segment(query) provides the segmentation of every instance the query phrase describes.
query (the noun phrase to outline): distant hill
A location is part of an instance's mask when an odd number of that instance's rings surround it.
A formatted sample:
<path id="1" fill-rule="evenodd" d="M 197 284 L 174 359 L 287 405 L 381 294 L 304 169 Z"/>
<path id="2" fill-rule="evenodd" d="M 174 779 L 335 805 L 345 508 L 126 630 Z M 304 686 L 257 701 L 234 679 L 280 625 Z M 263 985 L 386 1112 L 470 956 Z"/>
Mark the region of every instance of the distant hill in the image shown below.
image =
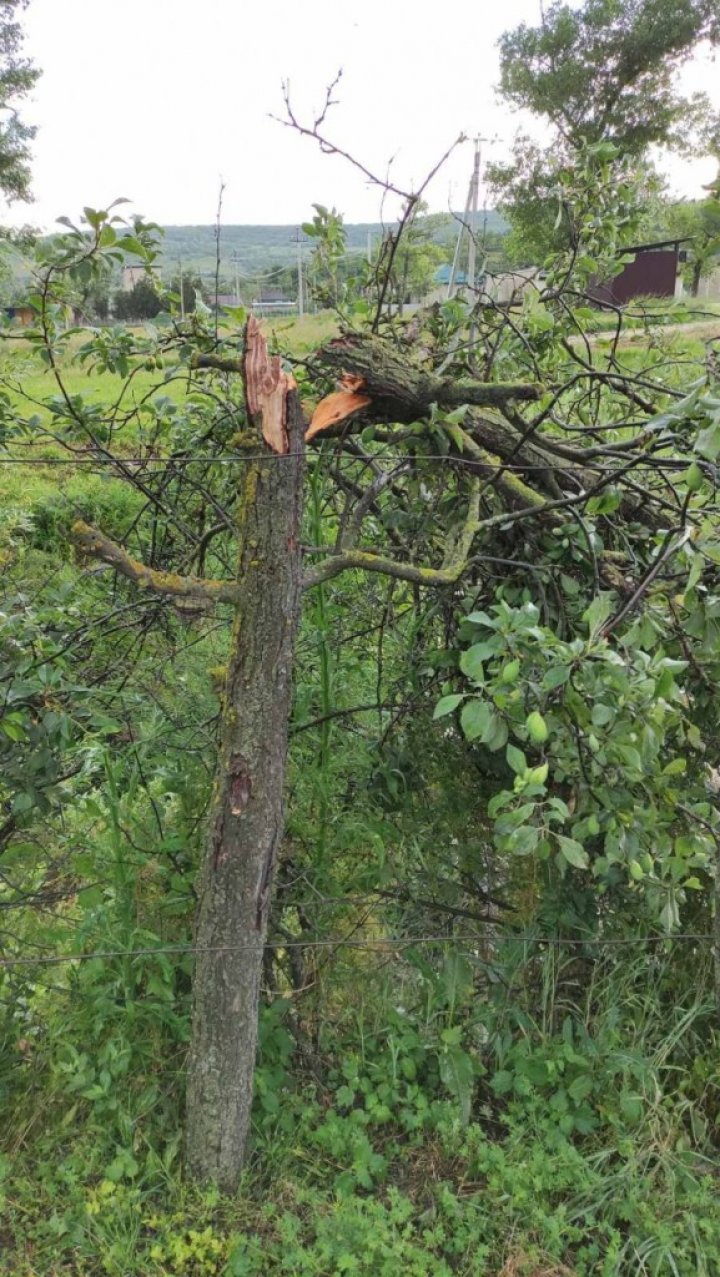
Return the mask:
<path id="1" fill-rule="evenodd" d="M 240 276 L 253 276 L 269 267 L 292 265 L 297 257 L 297 225 L 222 225 L 220 239 L 221 273 L 225 278 L 233 276 L 236 263 Z M 165 227 L 162 260 L 164 274 L 174 273 L 180 260 L 184 270 L 208 277 L 214 274 L 216 257 L 215 227 L 211 225 L 170 225 Z M 367 252 L 368 239 L 377 243 L 385 229 L 380 223 L 346 224 L 348 248 L 351 252 Z M 478 213 L 478 226 L 487 218 L 488 231 L 504 232 L 508 224 L 494 210 Z M 440 241 L 452 240 L 457 232 L 457 222 L 448 217 L 446 225 L 439 230 L 437 237 Z M 311 241 L 306 240 L 306 256 L 311 250 Z"/>

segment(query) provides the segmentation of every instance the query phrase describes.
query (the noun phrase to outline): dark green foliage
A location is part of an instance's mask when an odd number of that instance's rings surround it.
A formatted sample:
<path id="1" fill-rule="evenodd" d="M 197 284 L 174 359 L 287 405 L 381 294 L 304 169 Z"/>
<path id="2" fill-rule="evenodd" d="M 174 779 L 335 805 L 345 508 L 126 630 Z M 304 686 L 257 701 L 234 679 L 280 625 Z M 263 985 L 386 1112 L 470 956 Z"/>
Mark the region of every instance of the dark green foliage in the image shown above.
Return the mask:
<path id="1" fill-rule="evenodd" d="M 40 73 L 22 53 L 24 37 L 18 18 L 28 0 L 2 0 L 0 7 L 0 110 L 2 117 L 0 124 L 0 188 L 8 199 L 28 199 L 30 178 L 29 161 L 29 145 L 36 132 L 35 128 L 26 124 L 18 113 L 19 105 L 35 85 Z"/>
<path id="2" fill-rule="evenodd" d="M 545 10 L 541 25 L 533 27 L 523 24 L 501 37 L 501 91 L 511 104 L 547 118 L 557 129 L 565 146 L 611 141 L 622 147 L 624 155 L 640 155 L 652 144 L 687 145 L 691 105 L 678 91 L 674 73 L 701 41 L 720 42 L 720 16 L 715 0 L 586 0 L 579 8 L 556 2 Z"/>
<path id="3" fill-rule="evenodd" d="M 139 280 L 130 290 L 117 293 L 113 303 L 115 317 L 120 320 L 149 319 L 155 318 L 163 308 L 163 302 L 151 280 Z"/>
<path id="4" fill-rule="evenodd" d="M 644 178 L 646 208 L 658 191 L 647 161 L 648 148 L 656 144 L 696 154 L 712 148 L 719 124 L 705 95 L 682 96 L 677 87 L 676 71 L 704 39 L 715 45 L 720 39 L 720 20 L 715 0 L 586 0 L 579 8 L 556 2 L 545 11 L 540 26 L 522 25 L 501 37 L 501 93 L 512 106 L 524 108 L 549 123 L 556 133 L 551 146 L 541 146 L 522 135 L 516 140 L 513 161 L 490 165 L 487 176 L 513 229 L 507 249 L 514 264 L 541 264 L 548 253 L 573 242 L 573 228 L 562 205 L 562 189 L 587 148 L 606 143 L 614 144 L 626 167 Z"/>

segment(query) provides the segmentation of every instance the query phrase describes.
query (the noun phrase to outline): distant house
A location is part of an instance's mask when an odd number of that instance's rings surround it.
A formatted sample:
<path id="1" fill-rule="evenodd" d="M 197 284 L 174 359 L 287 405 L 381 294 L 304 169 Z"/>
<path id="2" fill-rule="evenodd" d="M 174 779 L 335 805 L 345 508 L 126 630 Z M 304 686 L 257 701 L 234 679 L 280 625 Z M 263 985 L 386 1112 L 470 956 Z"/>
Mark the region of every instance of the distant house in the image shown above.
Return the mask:
<path id="1" fill-rule="evenodd" d="M 488 272 L 478 277 L 476 287 L 480 301 L 484 296 L 502 307 L 519 303 L 525 291 L 531 287 L 542 287 L 544 277 L 538 267 L 526 267 L 492 274 Z M 434 288 L 426 300 L 426 304 L 447 301 L 451 275 L 451 266 L 443 263 L 438 269 L 435 275 Z M 464 292 L 468 287 L 468 279 L 465 271 L 456 271 L 453 283 L 453 293 Z"/>
<path id="2" fill-rule="evenodd" d="M 269 287 L 262 290 L 257 298 L 252 300 L 252 308 L 255 313 L 260 315 L 277 314 L 291 314 L 296 312 L 298 308 L 297 301 L 285 297 L 281 288 Z"/>
<path id="3" fill-rule="evenodd" d="M 29 304 L 21 303 L 2 308 L 2 312 L 6 318 L 12 325 L 25 328 L 33 326 L 38 321 L 38 313 Z M 64 313 L 66 325 L 79 326 L 86 322 L 80 306 L 67 306 Z"/>
<path id="4" fill-rule="evenodd" d="M 424 300 L 424 305 L 436 304 L 447 300 L 451 276 L 451 266 L 447 262 L 439 266 L 435 273 L 432 287 Z M 467 287 L 467 276 L 465 271 L 456 271 L 453 286 L 453 293 Z"/>
<path id="5" fill-rule="evenodd" d="M 31 327 L 37 318 L 36 312 L 29 305 L 23 304 L 18 305 L 8 306 L 3 308 L 3 312 L 6 318 L 13 324 L 20 327 Z"/>
<path id="6" fill-rule="evenodd" d="M 690 241 L 687 237 L 625 247 L 620 251 L 623 256 L 633 254 L 633 260 L 627 263 L 619 274 L 607 282 L 592 282 L 588 290 L 597 301 L 621 306 L 635 298 L 644 296 L 673 298 L 679 293 L 679 266 L 685 259 L 685 251 L 681 249 L 681 245 Z"/>
<path id="7" fill-rule="evenodd" d="M 146 280 L 149 276 L 154 284 L 159 284 L 161 280 L 157 271 L 139 264 L 134 265 L 125 265 L 122 270 L 121 290 L 125 292 L 131 292 L 137 284 Z"/>
<path id="8" fill-rule="evenodd" d="M 236 307 L 241 304 L 235 294 L 222 294 L 218 293 L 213 295 L 209 299 L 209 304 L 211 309 L 219 311 L 225 310 L 229 308 Z"/>
<path id="9" fill-rule="evenodd" d="M 501 306 L 506 307 L 519 304 L 522 300 L 525 293 L 530 289 L 541 290 L 545 280 L 545 274 L 540 267 L 522 267 L 487 275 L 484 283 L 483 290 L 491 300 Z"/>

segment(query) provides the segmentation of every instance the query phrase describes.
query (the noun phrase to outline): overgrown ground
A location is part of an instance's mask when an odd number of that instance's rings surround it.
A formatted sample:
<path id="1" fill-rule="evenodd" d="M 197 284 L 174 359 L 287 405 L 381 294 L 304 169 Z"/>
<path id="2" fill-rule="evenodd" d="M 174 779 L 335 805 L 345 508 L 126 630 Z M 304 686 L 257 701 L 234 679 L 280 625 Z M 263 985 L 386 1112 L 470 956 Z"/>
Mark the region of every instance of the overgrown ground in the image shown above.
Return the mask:
<path id="1" fill-rule="evenodd" d="M 39 962 L 6 968 L 0 979 L 0 1101 L 2 1112 L 0 1271 L 18 1277 L 167 1275 L 171 1277 L 328 1277 L 332 1274 L 491 1277 L 711 1277 L 720 1270 L 718 1007 L 709 950 L 691 941 L 553 948 L 541 936 L 571 931 L 585 904 L 582 886 L 538 922 L 545 872 L 521 859 L 499 868 L 489 853 L 488 780 L 465 741 L 431 716 L 446 673 L 458 660 L 448 649 L 449 617 L 437 606 L 432 639 L 416 662 L 419 621 L 411 590 L 352 575 L 308 603 L 301 639 L 291 760 L 290 817 L 279 887 L 285 908 L 275 942 L 301 934 L 308 947 L 295 961 L 291 945 L 268 966 L 251 1163 L 240 1192 L 230 1202 L 186 1184 L 182 1170 L 183 1068 L 188 1034 L 190 957 L 171 949 L 191 944 L 194 882 L 211 782 L 228 615 L 189 615 L 166 603 L 143 604 L 153 624 L 142 627 L 128 590 L 72 556 L 67 529 L 77 516 L 125 537 L 143 510 L 143 497 L 81 449 L 72 460 L 51 437 L 33 432 L 14 449 L 26 462 L 0 465 L 0 551 L 9 662 L 20 642 L 34 657 L 24 675 L 49 738 L 61 737 L 70 776 L 52 780 L 70 800 L 38 813 L 1 862 L 28 897 L 2 918 L 5 950 Z M 626 367 L 687 389 L 705 367 L 704 334 L 657 333 L 625 350 Z M 37 409 L 39 429 L 53 432 L 47 373 L 22 344 L 4 355 L 1 371 L 11 410 Z M 491 897 L 511 902 L 508 936 L 491 944 L 446 925 L 443 903 L 497 920 Z M 168 367 L 137 371 L 133 395 L 166 394 L 185 407 L 185 382 Z M 118 378 L 81 371 L 68 353 L 64 381 L 70 393 L 110 400 Z M 301 357 L 334 329 L 333 318 L 311 317 L 300 330 L 279 325 L 279 338 Z M 311 544 L 332 515 L 320 464 L 312 474 L 306 536 Z M 69 952 L 119 954 L 54 965 L 43 960 Z M 119 447 L 129 459 L 144 440 L 132 426 Z M 686 931 L 705 932 L 709 915 L 699 906 Z M 378 707 L 329 720 L 337 705 Z M 338 935 L 364 942 L 366 949 L 335 948 Z M 635 896 L 617 906 L 629 927 Z M 529 599 L 519 586 L 509 600 L 519 610 Z M 381 939 L 388 933 L 407 937 L 397 949 Z"/>

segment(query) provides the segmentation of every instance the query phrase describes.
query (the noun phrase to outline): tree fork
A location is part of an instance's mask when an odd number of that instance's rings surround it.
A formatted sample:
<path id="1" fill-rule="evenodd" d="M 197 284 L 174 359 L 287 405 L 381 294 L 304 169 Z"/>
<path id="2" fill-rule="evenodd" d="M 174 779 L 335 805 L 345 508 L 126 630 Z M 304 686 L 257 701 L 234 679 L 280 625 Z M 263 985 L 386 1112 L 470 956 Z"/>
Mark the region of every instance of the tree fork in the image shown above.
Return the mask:
<path id="1" fill-rule="evenodd" d="M 244 374 L 249 415 L 268 446 L 268 455 L 251 461 L 245 470 L 239 510 L 238 599 L 230 648 L 223 711 L 221 755 L 209 841 L 202 873 L 196 937 L 197 953 L 193 991 L 192 1036 L 188 1067 L 186 1153 L 189 1170 L 197 1178 L 231 1192 L 235 1188 L 244 1163 L 253 1092 L 263 954 L 273 874 L 284 825 L 284 794 L 295 641 L 300 613 L 303 456 L 304 421 L 293 379 L 282 372 L 279 359 L 271 359 L 254 318 L 247 326 Z"/>

